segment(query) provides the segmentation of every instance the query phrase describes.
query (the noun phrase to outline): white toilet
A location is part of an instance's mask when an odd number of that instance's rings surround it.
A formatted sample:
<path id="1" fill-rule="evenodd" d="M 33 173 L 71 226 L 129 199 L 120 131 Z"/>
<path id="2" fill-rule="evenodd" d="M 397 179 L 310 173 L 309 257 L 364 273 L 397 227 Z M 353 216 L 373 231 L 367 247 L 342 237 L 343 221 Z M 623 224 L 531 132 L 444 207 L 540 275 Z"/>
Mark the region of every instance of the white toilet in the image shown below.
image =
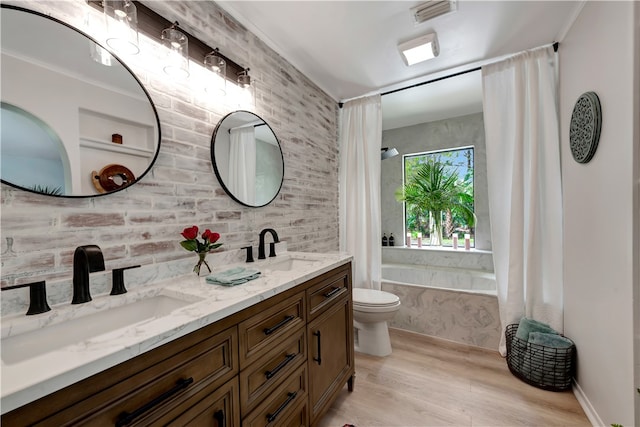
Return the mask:
<path id="1" fill-rule="evenodd" d="M 353 288 L 353 306 L 354 326 L 356 331 L 355 350 L 362 353 L 377 356 L 386 356 L 392 353 L 387 322 L 393 318 L 401 305 L 399 297 L 393 294 L 387 292 L 369 289 L 357 288 Z"/>

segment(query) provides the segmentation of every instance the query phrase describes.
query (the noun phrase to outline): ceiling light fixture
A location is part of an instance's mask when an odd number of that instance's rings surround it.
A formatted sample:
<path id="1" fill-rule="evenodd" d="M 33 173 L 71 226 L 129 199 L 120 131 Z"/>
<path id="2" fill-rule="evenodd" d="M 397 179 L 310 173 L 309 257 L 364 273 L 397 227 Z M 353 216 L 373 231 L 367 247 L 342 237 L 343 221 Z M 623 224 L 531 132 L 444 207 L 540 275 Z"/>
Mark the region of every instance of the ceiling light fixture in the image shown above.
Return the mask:
<path id="1" fill-rule="evenodd" d="M 439 46 L 436 33 L 431 33 L 403 43 L 398 45 L 402 57 L 406 65 L 409 66 L 437 57 L 439 54 Z"/>
<path id="2" fill-rule="evenodd" d="M 138 29 L 137 10 L 132 1 L 126 0 L 104 0 L 104 13 L 106 25 L 106 44 L 119 53 L 130 55 L 134 55 L 140 52 L 138 44 Z"/>
<path id="3" fill-rule="evenodd" d="M 176 78 L 181 79 L 185 78 L 189 76 L 189 65 L 188 42 L 187 36 L 179 30 L 179 24 L 176 20 L 170 28 L 164 29 L 161 36 L 163 44 L 168 50 L 167 55 L 167 62 L 164 67 L 164 72 L 169 75 Z"/>
<path id="4" fill-rule="evenodd" d="M 434 18 L 457 10 L 457 5 L 456 0 L 430 0 L 410 9 L 414 17 L 416 25 L 422 23 Z"/>

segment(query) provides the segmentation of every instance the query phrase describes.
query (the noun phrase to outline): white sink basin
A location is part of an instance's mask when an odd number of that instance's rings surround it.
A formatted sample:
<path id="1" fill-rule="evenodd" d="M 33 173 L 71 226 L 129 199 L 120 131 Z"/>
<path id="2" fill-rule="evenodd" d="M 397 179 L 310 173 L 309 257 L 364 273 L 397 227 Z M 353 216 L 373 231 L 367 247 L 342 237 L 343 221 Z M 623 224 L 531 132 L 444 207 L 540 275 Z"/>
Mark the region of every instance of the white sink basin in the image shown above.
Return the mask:
<path id="1" fill-rule="evenodd" d="M 160 294 L 120 306 L 93 312 L 54 324 L 49 325 L 2 339 L 1 346 L 1 358 L 3 363 L 7 365 L 16 363 L 74 344 L 129 326 L 145 321 L 165 316 L 178 309 L 194 303 L 194 299 L 190 301 Z"/>
<path id="2" fill-rule="evenodd" d="M 283 271 L 302 270 L 307 268 L 311 266 L 315 263 L 317 263 L 317 260 L 311 259 L 301 258 L 286 256 L 281 258 L 276 258 L 267 262 L 263 268 L 267 271 Z"/>

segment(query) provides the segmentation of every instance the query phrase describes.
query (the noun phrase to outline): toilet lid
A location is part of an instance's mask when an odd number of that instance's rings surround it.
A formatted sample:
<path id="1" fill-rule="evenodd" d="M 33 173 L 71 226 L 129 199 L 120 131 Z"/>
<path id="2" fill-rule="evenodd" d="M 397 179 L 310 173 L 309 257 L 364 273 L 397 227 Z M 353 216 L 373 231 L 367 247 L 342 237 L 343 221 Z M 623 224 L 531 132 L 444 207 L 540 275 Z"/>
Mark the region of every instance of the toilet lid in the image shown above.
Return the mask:
<path id="1" fill-rule="evenodd" d="M 399 301 L 399 297 L 393 294 L 387 292 L 369 289 L 359 288 L 353 288 L 353 301 L 354 305 L 367 306 L 381 306 L 396 305 Z"/>

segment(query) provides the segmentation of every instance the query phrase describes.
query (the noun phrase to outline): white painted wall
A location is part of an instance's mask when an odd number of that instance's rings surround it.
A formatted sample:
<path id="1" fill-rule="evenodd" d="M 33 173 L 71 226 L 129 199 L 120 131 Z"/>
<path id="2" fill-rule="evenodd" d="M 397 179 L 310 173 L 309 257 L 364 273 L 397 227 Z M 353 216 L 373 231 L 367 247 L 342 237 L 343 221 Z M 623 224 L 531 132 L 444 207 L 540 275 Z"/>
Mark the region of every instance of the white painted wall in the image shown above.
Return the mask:
<path id="1" fill-rule="evenodd" d="M 139 98 L 142 91 L 130 96 L 96 85 L 89 81 L 82 81 L 36 63 L 8 55 L 2 55 L 2 100 L 28 111 L 48 125 L 60 139 L 64 145 L 69 164 L 74 166 L 69 173 L 70 181 L 66 184 L 71 194 L 97 194 L 91 180 L 91 170 L 99 171 L 103 167 L 111 163 L 125 164 L 138 177 L 147 169 L 154 152 L 158 135 L 154 135 L 155 118 L 147 100 Z M 81 138 L 88 137 L 109 142 L 113 133 L 121 133 L 125 145 L 153 150 L 147 158 L 118 154 L 104 150 L 99 151 L 97 158 L 95 149 L 84 153 L 80 145 Z M 106 117 L 102 120 L 111 124 L 110 129 L 101 129 L 102 132 L 82 134 L 87 127 L 81 122 L 91 115 L 82 114 L 82 110 Z M 91 164 L 86 161 L 91 158 L 96 159 Z M 97 129 L 94 123 L 90 128 Z M 136 132 L 139 127 L 142 131 Z"/>
<path id="2" fill-rule="evenodd" d="M 634 58 L 638 53 L 634 44 L 634 12 L 640 5 L 633 2 L 590 2 L 585 6 L 560 46 L 560 91 L 565 247 L 564 251 L 565 321 L 565 334 L 576 342 L 578 353 L 577 373 L 578 393 L 582 392 L 592 422 L 607 425 L 618 423 L 628 426 L 640 424 L 640 419 L 634 412 L 634 287 L 633 265 L 639 258 L 633 252 L 633 231 L 639 220 L 638 212 L 634 210 L 634 161 L 634 143 L 637 151 L 638 140 L 634 140 Z M 585 91 L 595 91 L 599 96 L 603 112 L 602 132 L 598 149 L 592 161 L 586 165 L 575 163 L 569 148 L 569 125 L 574 103 Z"/>

